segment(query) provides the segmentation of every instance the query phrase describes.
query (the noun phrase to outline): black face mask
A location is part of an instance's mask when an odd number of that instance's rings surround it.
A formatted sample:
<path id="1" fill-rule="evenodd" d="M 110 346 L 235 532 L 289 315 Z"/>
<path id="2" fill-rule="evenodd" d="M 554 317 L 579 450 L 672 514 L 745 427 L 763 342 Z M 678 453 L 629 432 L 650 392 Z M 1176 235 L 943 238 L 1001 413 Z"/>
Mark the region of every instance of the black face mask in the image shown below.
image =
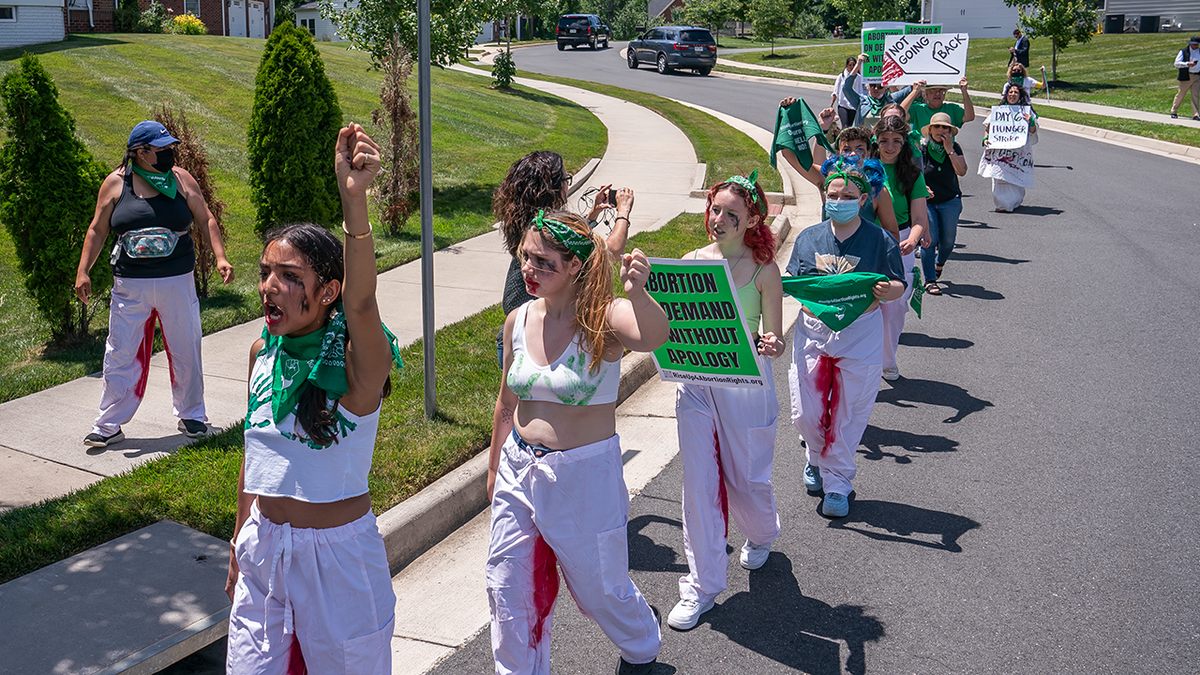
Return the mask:
<path id="1" fill-rule="evenodd" d="M 173 148 L 167 148 L 156 151 L 156 162 L 151 165 L 154 169 L 160 173 L 165 173 L 171 170 L 175 164 L 175 156 Z"/>

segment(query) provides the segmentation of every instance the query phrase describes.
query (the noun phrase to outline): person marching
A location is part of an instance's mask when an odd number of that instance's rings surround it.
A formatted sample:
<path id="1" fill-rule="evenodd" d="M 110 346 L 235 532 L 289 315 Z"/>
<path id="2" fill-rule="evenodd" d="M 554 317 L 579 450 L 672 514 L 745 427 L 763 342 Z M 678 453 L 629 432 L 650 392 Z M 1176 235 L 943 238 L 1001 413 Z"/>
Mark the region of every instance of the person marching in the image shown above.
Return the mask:
<path id="1" fill-rule="evenodd" d="M 492 623 L 492 644 L 497 674 L 550 673 L 550 625 L 558 590 L 557 562 L 580 609 L 597 623 L 621 653 L 616 672 L 624 675 L 650 673 L 662 644 L 657 617 L 629 577 L 627 528 L 629 500 L 622 472 L 620 440 L 615 431 L 615 412 L 623 350 L 653 351 L 669 337 L 666 314 L 645 290 L 650 265 L 640 249 L 622 256 L 620 276 L 628 299 L 612 297 L 613 265 L 602 240 L 582 217 L 562 211 L 536 215 L 518 250 L 526 290 L 535 298 L 508 315 L 504 328 L 504 373 L 495 411 L 487 486 L 491 500 L 491 532 L 486 571 Z"/>
<path id="2" fill-rule="evenodd" d="M 1028 95 L 1032 96 L 1032 89 L 1044 86 L 1044 83 L 1034 78 L 1028 76 L 1026 67 L 1015 61 L 1009 65 L 1008 74 L 1008 81 L 1022 87 Z"/>
<path id="3" fill-rule="evenodd" d="M 899 244 L 905 276 L 905 292 L 898 302 L 886 302 L 881 309 L 885 334 L 882 375 L 885 380 L 894 381 L 900 378 L 896 355 L 908 308 L 908 300 L 912 292 L 912 270 L 915 265 L 915 252 L 918 245 L 929 243 L 927 235 L 928 221 L 926 202 L 928 193 L 924 178 L 914 161 L 908 126 L 900 117 L 891 116 L 881 119 L 874 129 L 877 146 L 876 157 L 883 164 L 887 178 L 886 187 L 892 198 L 893 209 L 899 230 Z"/>
<path id="4" fill-rule="evenodd" d="M 997 213 L 1011 213 L 1023 203 L 1026 189 L 1033 189 L 1033 171 L 1032 146 L 1037 143 L 1037 115 L 1033 112 L 1028 95 L 1022 87 L 1010 82 L 1005 85 L 1003 104 L 1022 107 L 1022 115 L 1028 122 L 1028 132 L 1025 145 L 1018 150 L 991 149 L 986 135 L 995 117 L 995 107 L 983 123 L 985 130 L 984 146 L 985 150 L 977 171 L 980 176 L 992 179 L 992 190 L 994 206 Z M 1002 154 L 1006 157 L 1004 161 L 991 161 L 997 156 Z"/>
<path id="5" fill-rule="evenodd" d="M 83 444 L 101 448 L 125 439 L 121 426 L 131 420 L 144 397 L 156 322 L 160 325 L 169 361 L 174 415 L 180 418 L 178 429 L 191 439 L 207 433 L 201 353 L 202 333 L 194 279 L 195 245 L 188 231 L 195 220 L 213 252 L 224 284 L 234 280 L 234 270 L 226 259 L 218 221 L 211 216 L 198 184 L 188 171 L 174 165 L 174 147 L 179 143 L 160 122 L 148 120 L 138 123 L 130 133 L 122 165 L 106 177 L 100 189 L 94 216 L 87 231 L 73 288 L 80 301 L 88 303 L 92 292 L 90 273 L 111 231 L 117 236 L 111 259 L 114 277 L 103 368 L 103 387 L 98 416 Z"/>
<path id="6" fill-rule="evenodd" d="M 846 97 L 855 108 L 857 112 L 853 122 L 854 126 L 861 126 L 871 128 L 877 123 L 885 106 L 891 103 L 901 104 L 909 95 L 913 88 L 909 86 L 893 93 L 888 91 L 887 87 L 880 83 L 867 83 L 867 97 L 860 96 L 856 89 L 862 67 L 869 58 L 866 54 L 861 54 L 858 58 L 853 70 L 846 78 L 843 84 L 842 91 Z"/>
<path id="7" fill-rule="evenodd" d="M 960 129 L 952 124 L 950 116 L 944 113 L 936 113 L 927 125 L 920 130 L 923 136 L 921 151 L 924 158 L 923 175 L 931 196 L 927 200 L 930 245 L 922 247 L 921 260 L 926 292 L 932 295 L 942 295 L 938 282 L 944 267 L 953 252 L 956 239 L 957 226 L 962 209 L 961 191 L 957 177 L 966 175 L 968 168 L 961 148 L 954 139 Z"/>
<path id="8" fill-rule="evenodd" d="M 883 230 L 860 218 L 860 208 L 883 183 L 883 170 L 864 171 L 864 163 L 850 156 L 829 158 L 821 169 L 826 176 L 826 203 L 831 219 L 804 229 L 797 237 L 786 272 L 792 276 L 838 275 L 849 271 L 882 274 L 889 280 L 876 283 L 869 290 L 874 301 L 851 323 L 835 332 L 805 307 L 797 324 L 789 375 L 793 423 L 806 447 L 805 487 L 812 493 L 824 492 L 820 513 L 830 518 L 846 517 L 856 469 L 854 456 L 876 401 L 884 348 L 883 314 L 877 310 L 880 301 L 897 300 L 905 294 L 906 279 L 897 242 Z"/>
<path id="9" fill-rule="evenodd" d="M 1192 120 L 1200 120 L 1200 36 L 1192 36 L 1188 43 L 1177 55 L 1173 64 L 1178 70 L 1178 91 L 1171 106 L 1170 117 L 1174 119 L 1178 117 L 1178 110 L 1190 91 L 1192 108 L 1194 113 Z"/>
<path id="10" fill-rule="evenodd" d="M 912 91 L 901 104 L 908 112 L 908 120 L 916 131 L 928 124 L 933 115 L 940 112 L 948 114 L 955 126 L 960 127 L 976 119 L 976 112 L 968 90 L 968 79 L 962 76 L 958 84 L 963 101 L 962 105 L 945 101 L 949 85 L 928 85 L 925 80 L 919 80 L 912 86 Z"/>
<path id="11" fill-rule="evenodd" d="M 771 477 L 779 407 L 768 357 L 776 357 L 784 351 L 781 276 L 774 259 L 776 241 L 768 224 L 766 195 L 756 181 L 757 170 L 748 178 L 738 175 L 713 186 L 708 193 L 705 226 L 712 244 L 685 255 L 684 259 L 727 260 L 749 332 L 758 346 L 759 366 L 767 385 L 759 388 L 719 387 L 680 383 L 677 389 L 676 414 L 680 452 L 683 464 L 683 533 L 689 573 L 679 580 L 680 600 L 668 615 L 668 624 L 677 630 L 693 629 L 702 614 L 713 607 L 716 596 L 727 588 L 727 532 L 729 515 L 747 537 L 740 554 L 740 566 L 753 571 L 764 565 L 780 529 Z"/>
<path id="12" fill-rule="evenodd" d="M 268 232 L 260 264 L 259 292 L 265 317 L 264 335 L 251 346 L 248 412 L 245 423 L 245 456 L 239 478 L 237 512 L 226 590 L 233 602 L 229 619 L 227 669 L 230 674 L 295 672 L 298 665 L 314 673 L 390 674 L 395 601 L 384 543 L 372 513 L 368 483 L 382 400 L 390 391 L 389 372 L 400 357 L 394 336 L 381 324 L 376 298 L 376 264 L 366 196 L 371 181 L 381 168 L 379 149 L 358 124 L 352 124 L 338 132 L 335 163 L 344 215 L 345 246 L 323 228 L 309 224 L 291 225 Z"/>

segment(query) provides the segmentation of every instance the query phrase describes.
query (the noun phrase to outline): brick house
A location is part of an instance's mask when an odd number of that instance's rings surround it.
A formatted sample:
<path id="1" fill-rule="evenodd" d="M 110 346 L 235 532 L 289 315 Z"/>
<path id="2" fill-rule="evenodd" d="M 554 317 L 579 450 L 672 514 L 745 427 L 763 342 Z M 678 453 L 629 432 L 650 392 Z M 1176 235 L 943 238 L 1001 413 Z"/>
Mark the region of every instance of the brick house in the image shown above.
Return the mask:
<path id="1" fill-rule="evenodd" d="M 265 38 L 270 32 L 274 10 L 272 0 L 159 0 L 168 11 L 168 16 L 181 15 L 189 11 L 203 21 L 210 35 Z M 113 32 L 113 13 L 119 0 L 60 0 L 66 3 L 68 33 Z M 139 8 L 144 11 L 150 6 L 152 0 L 138 0 Z"/>

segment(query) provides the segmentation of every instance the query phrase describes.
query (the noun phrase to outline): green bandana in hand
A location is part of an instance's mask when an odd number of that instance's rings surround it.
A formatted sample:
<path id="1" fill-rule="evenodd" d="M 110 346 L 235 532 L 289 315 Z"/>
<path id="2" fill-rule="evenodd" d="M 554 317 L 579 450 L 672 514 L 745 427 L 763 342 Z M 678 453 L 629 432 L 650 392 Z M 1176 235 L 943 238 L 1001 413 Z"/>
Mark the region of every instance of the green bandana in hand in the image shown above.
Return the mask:
<path id="1" fill-rule="evenodd" d="M 878 274 L 849 272 L 835 275 L 788 277 L 782 279 L 784 292 L 797 299 L 817 318 L 834 332 L 842 330 L 851 324 L 876 301 L 873 291 L 874 284 L 889 280 L 886 276 Z"/>
<path id="2" fill-rule="evenodd" d="M 802 168 L 808 170 L 814 162 L 809 141 L 813 138 L 830 153 L 834 153 L 834 149 L 820 125 L 818 117 L 814 114 L 802 97 L 787 108 L 782 107 L 778 109 L 773 143 L 769 153 L 771 166 L 777 167 L 777 153 L 782 149 L 790 149 L 796 156 Z"/>
<path id="3" fill-rule="evenodd" d="M 143 178 L 154 187 L 157 191 L 171 199 L 176 197 L 178 186 L 174 172 L 170 170 L 162 174 L 148 172 L 133 164 L 129 164 L 135 173 Z"/>
<path id="4" fill-rule="evenodd" d="M 731 176 L 726 182 L 736 184 L 746 189 L 749 193 L 753 203 L 758 204 L 759 200 L 757 189 L 757 169 L 754 169 L 748 178 L 740 175 Z"/>
<path id="5" fill-rule="evenodd" d="M 565 246 L 581 261 L 586 261 L 594 250 L 594 246 L 590 237 L 579 233 L 567 225 L 559 221 L 545 217 L 545 211 L 541 210 L 535 218 L 532 225 L 535 229 L 548 231 L 561 243 Z"/>
<path id="6" fill-rule="evenodd" d="M 338 400 L 348 392 L 348 386 L 345 368 L 345 351 L 347 331 L 343 308 L 340 302 L 335 305 L 325 328 L 300 337 L 271 336 L 264 325 L 262 337 L 266 342 L 264 348 L 278 347 L 272 379 L 272 416 L 276 425 L 295 410 L 306 384 L 310 383 L 324 390 L 329 399 Z M 387 327 L 382 326 L 390 345 L 395 367 L 403 368 L 396 337 Z"/>
<path id="7" fill-rule="evenodd" d="M 921 318 L 922 304 L 922 296 L 925 292 L 922 282 L 921 271 L 919 266 L 914 266 L 913 271 L 914 278 L 913 285 L 913 292 L 910 301 L 910 305 L 919 318 Z"/>

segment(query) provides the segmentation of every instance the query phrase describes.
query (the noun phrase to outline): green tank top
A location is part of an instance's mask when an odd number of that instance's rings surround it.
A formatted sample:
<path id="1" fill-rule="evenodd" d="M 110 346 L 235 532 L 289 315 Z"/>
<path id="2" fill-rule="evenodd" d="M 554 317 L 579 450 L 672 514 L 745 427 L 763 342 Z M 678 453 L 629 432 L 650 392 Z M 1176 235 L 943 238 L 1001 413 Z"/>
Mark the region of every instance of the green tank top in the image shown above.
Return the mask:
<path id="1" fill-rule="evenodd" d="M 758 332 L 761 316 L 761 295 L 754 283 L 763 266 L 759 264 L 750 282 L 736 290 L 742 310 L 745 316 L 747 329 L 752 336 Z"/>

